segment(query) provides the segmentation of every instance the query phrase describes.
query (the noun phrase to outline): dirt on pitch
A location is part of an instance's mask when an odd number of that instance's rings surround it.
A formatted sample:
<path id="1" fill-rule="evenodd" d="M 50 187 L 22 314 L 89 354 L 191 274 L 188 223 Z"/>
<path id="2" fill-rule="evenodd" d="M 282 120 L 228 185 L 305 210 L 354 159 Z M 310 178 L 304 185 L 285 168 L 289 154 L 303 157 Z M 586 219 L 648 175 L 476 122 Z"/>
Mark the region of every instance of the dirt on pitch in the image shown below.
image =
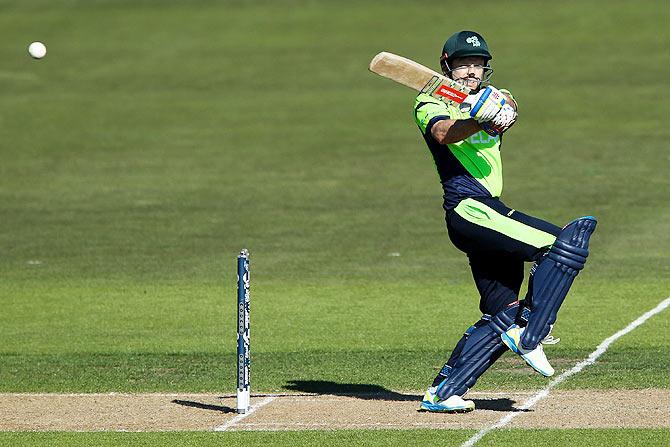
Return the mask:
<path id="1" fill-rule="evenodd" d="M 0 394 L 0 431 L 98 431 L 269 430 L 305 430 L 400 428 L 478 429 L 489 426 L 510 412 L 521 412 L 510 424 L 509 428 L 607 428 L 611 427 L 644 428 L 670 428 L 670 390 L 651 389 L 630 391 L 603 390 L 555 391 L 528 411 L 519 410 L 524 401 L 535 393 L 498 393 L 472 392 L 467 396 L 475 401 L 478 410 L 465 414 L 437 414 L 417 412 L 420 394 L 391 392 L 374 394 L 332 395 L 322 394 L 290 394 L 253 396 L 251 412 L 243 417 L 234 413 L 235 397 L 209 394 Z"/>

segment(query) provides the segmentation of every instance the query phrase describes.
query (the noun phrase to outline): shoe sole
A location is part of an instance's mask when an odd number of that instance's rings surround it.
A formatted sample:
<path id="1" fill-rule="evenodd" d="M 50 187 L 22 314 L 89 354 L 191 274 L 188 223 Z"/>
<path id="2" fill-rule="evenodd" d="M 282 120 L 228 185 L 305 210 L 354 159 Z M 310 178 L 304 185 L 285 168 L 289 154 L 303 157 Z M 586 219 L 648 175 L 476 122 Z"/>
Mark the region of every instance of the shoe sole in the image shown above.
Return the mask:
<path id="1" fill-rule="evenodd" d="M 417 411 L 420 412 L 446 413 L 465 413 L 473 411 L 476 408 L 466 407 L 450 409 L 436 405 L 430 404 L 422 404 Z"/>
<path id="2" fill-rule="evenodd" d="M 540 374 L 545 377 L 550 377 L 554 375 L 554 372 L 548 373 L 538 369 L 533 366 L 526 358 L 522 356 L 522 357 L 530 367 Z"/>

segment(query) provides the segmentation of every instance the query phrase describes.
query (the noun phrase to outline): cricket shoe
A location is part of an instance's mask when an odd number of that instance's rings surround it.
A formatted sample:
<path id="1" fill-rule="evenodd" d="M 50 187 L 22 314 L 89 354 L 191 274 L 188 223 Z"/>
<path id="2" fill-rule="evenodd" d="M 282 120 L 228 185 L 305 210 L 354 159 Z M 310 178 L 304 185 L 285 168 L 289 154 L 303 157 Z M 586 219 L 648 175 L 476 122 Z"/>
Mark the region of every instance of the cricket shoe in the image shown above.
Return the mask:
<path id="1" fill-rule="evenodd" d="M 465 400 L 461 397 L 456 395 L 451 396 L 445 400 L 440 400 L 437 394 L 437 387 L 430 387 L 426 392 L 419 408 L 417 411 L 426 412 L 462 413 L 469 412 L 475 409 L 475 403 L 471 400 Z"/>
<path id="2" fill-rule="evenodd" d="M 520 340 L 525 328 L 520 328 L 518 325 L 514 324 L 505 332 L 501 336 L 503 342 L 514 352 L 522 357 L 528 365 L 544 376 L 549 377 L 554 374 L 554 369 L 550 364 L 544 352 L 541 343 L 533 350 L 527 350 L 522 347 L 520 343 Z"/>

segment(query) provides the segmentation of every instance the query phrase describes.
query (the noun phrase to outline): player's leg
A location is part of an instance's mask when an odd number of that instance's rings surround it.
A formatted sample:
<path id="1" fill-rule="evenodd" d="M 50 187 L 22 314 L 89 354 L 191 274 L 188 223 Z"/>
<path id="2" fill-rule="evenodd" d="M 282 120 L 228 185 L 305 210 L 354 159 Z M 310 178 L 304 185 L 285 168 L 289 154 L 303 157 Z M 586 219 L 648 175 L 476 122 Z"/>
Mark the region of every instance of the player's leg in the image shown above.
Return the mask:
<path id="1" fill-rule="evenodd" d="M 480 310 L 483 314 L 482 319 L 490 320 L 491 315 L 495 315 L 506 308 L 512 303 L 517 301 L 524 274 L 523 262 L 506 254 L 494 253 L 473 253 L 468 256 L 473 277 L 480 296 Z M 448 377 L 458 358 L 468 337 L 476 328 L 476 324 L 468 328 L 456 345 L 448 360 L 434 379 L 432 386 L 436 387 Z"/>
<path id="2" fill-rule="evenodd" d="M 449 359 L 435 378 L 432 385 L 425 394 L 420 409 L 426 411 L 467 411 L 474 408 L 474 403 L 462 399 L 463 395 L 474 385 L 478 379 L 502 354 L 507 349 L 499 336 L 514 323 L 518 313 L 518 295 L 523 278 L 523 261 L 504 253 L 491 253 L 472 253 L 468 255 L 474 280 L 480 295 L 480 309 L 484 314 L 481 319 L 469 328 L 458 342 Z M 452 239 L 460 237 L 452 233 Z"/>
<path id="3" fill-rule="evenodd" d="M 511 303 L 517 301 L 524 274 L 523 261 L 504 252 L 477 252 L 467 253 L 474 281 L 480 296 L 479 310 L 486 316 L 495 315 Z M 450 238 L 457 247 L 462 247 L 478 237 L 480 229 L 465 221 L 463 226 L 459 226 L 458 230 L 452 229 L 450 223 Z M 465 332 L 454 348 L 448 360 L 433 381 L 433 386 L 437 386 L 448 374 L 457 359 L 468 336 L 475 329 L 475 325 L 471 325 Z"/>
<path id="4" fill-rule="evenodd" d="M 453 374 L 452 378 L 461 373 L 458 368 L 463 362 L 461 354 L 469 337 L 483 326 L 489 324 L 493 316 L 498 315 L 512 307 L 518 308 L 518 297 L 524 274 L 523 262 L 513 256 L 503 253 L 487 252 L 469 254 L 470 265 L 473 277 L 480 296 L 480 309 L 483 313 L 482 319 L 469 328 L 457 346 L 447 364 L 449 368 L 439 374 L 433 385 L 441 385 L 444 392 L 444 379 Z M 491 354 L 489 358 L 486 353 L 480 353 L 488 358 L 474 374 L 464 378 L 466 383 L 474 384 L 477 380 L 497 359 L 506 350 L 502 346 L 502 341 L 491 344 Z M 443 375 L 441 382 L 434 384 Z M 449 396 L 439 396 L 444 398 Z"/>
<path id="5" fill-rule="evenodd" d="M 448 227 L 451 235 L 460 235 L 452 240 L 460 249 L 475 253 L 478 249 L 504 253 L 524 261 L 532 261 L 541 258 L 553 243 L 561 229 L 549 223 L 509 208 L 497 199 L 483 200 L 466 199 L 459 204 L 448 219 Z M 502 338 L 506 345 L 519 355 L 532 367 L 542 374 L 548 376 L 553 374 L 553 369 L 547 360 L 541 345 L 536 345 L 532 350 L 520 349 L 519 344 L 524 329 L 516 323 L 509 334 L 503 334 Z"/>
<path id="6" fill-rule="evenodd" d="M 440 370 L 435 377 L 432 383 L 431 387 L 436 388 L 442 381 L 446 379 L 449 375 L 460 355 L 469 335 L 474 331 L 476 325 L 471 325 L 473 326 L 468 327 L 452 351 L 447 361 Z"/>
<path id="7" fill-rule="evenodd" d="M 493 246 L 520 255 L 526 260 L 534 260 L 538 263 L 533 270 L 532 284 L 527 301 L 530 306 L 527 329 L 520 327 L 513 327 L 503 337 L 503 341 L 515 352 L 520 355 L 532 366 L 544 375 L 553 375 L 553 368 L 543 369 L 539 362 L 546 361 L 540 342 L 547 336 L 561 306 L 576 275 L 584 266 L 588 252 L 588 243 L 596 225 L 596 219 L 590 216 L 577 219 L 561 229 L 541 220 L 508 208 L 498 200 L 482 200 L 466 199 L 459 204 L 454 211 L 461 218 L 481 228 L 479 240 L 489 246 Z"/>
<path id="8" fill-rule="evenodd" d="M 439 412 L 444 411 L 468 411 L 474 409 L 474 402 L 461 399 L 471 387 L 473 387 L 478 379 L 501 355 L 507 349 L 501 341 L 500 335 L 514 323 L 518 312 L 518 302 L 493 317 L 485 315 L 476 323 L 472 327 L 464 342 L 461 350 L 453 365 L 447 372 L 443 380 L 432 389 L 428 390 L 420 406 L 420 410 Z"/>
<path id="9" fill-rule="evenodd" d="M 518 300 L 520 290 L 524 275 L 524 262 L 516 256 L 503 252 L 496 252 L 482 251 L 484 252 L 469 253 L 468 257 L 473 279 L 480 296 L 479 309 L 484 314 L 495 315 L 504 310 Z"/>
<path id="10" fill-rule="evenodd" d="M 425 393 L 420 406 L 419 411 L 447 412 L 465 412 L 474 410 L 475 406 L 473 401 L 462 399 L 462 395 L 458 396 L 451 396 L 447 399 L 440 399 L 437 395 L 437 389 L 439 385 L 448 380 L 454 367 L 457 363 L 460 357 L 464 347 L 469 337 L 477 328 L 477 323 L 468 328 L 457 343 L 448 360 L 435 377 L 432 384 Z"/>
<path id="11" fill-rule="evenodd" d="M 487 322 L 486 316 L 470 328 L 459 342 L 451 357 L 434 382 L 442 380 L 431 397 L 439 404 L 447 403 L 452 397 L 460 399 L 458 403 L 469 402 L 460 398 L 505 350 L 496 337 L 499 337 L 531 366 L 544 375 L 553 375 L 553 369 L 546 359 L 541 344 L 530 350 L 521 348 L 519 343 L 511 343 L 509 334 L 523 335 L 523 329 L 516 323 L 524 324 L 520 318 L 522 313 L 517 304 L 505 310 L 489 310 L 505 300 L 494 299 L 496 293 L 486 293 L 487 285 L 496 284 L 483 275 L 484 280 L 480 283 L 475 276 L 482 298 L 481 306 L 483 311 L 499 312 Z M 549 223 L 513 210 L 496 200 L 483 202 L 467 199 L 446 217 L 450 236 L 456 247 L 468 253 L 486 250 L 499 251 L 527 261 L 540 259 L 561 232 L 560 228 Z M 543 312 L 537 312 L 536 322 L 540 323 L 545 320 L 553 322 L 560 303 L 555 308 L 547 305 L 544 301 L 539 301 L 540 307 L 549 309 Z M 519 286 L 512 288 L 517 295 Z M 440 410 L 425 408 L 435 412 Z M 546 336 L 547 330 L 540 339 Z"/>

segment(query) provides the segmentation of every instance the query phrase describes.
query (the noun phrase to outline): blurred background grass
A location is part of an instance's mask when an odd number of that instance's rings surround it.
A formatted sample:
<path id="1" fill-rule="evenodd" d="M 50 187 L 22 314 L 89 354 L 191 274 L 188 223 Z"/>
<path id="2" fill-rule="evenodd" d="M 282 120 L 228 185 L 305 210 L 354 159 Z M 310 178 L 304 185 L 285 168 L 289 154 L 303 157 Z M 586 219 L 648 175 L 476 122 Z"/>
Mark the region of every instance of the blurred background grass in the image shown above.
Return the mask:
<path id="1" fill-rule="evenodd" d="M 0 389 L 13 391 L 178 390 L 232 391 L 234 384 L 234 257 L 243 246 L 252 252 L 254 386 L 259 390 L 283 389 L 292 380 L 328 380 L 338 383 L 368 383 L 395 389 L 417 389 L 426 385 L 466 326 L 478 318 L 476 294 L 464 255 L 451 246 L 444 227 L 440 185 L 428 152 L 411 118 L 413 92 L 367 72 L 368 61 L 380 50 L 394 51 L 436 69 L 442 43 L 454 31 L 471 28 L 484 34 L 493 52 L 494 85 L 508 87 L 520 101 L 520 118 L 504 143 L 505 183 L 503 198 L 508 205 L 561 225 L 582 214 L 593 214 L 600 220 L 589 263 L 561 312 L 557 333 L 564 341 L 549 353 L 563 369 L 668 294 L 669 206 L 667 105 L 661 97 L 670 70 L 666 2 L 572 1 L 558 3 L 492 2 L 442 7 L 404 2 L 347 2 L 0 1 L 0 83 L 0 335 Z M 669 329 L 663 314 L 612 347 L 600 365 L 567 386 L 667 386 L 668 341 L 653 336 Z M 542 382 L 511 357 L 482 379 L 481 388 L 534 387 Z M 31 61 L 24 50 L 32 40 L 43 40 L 50 50 L 45 60 Z"/>

